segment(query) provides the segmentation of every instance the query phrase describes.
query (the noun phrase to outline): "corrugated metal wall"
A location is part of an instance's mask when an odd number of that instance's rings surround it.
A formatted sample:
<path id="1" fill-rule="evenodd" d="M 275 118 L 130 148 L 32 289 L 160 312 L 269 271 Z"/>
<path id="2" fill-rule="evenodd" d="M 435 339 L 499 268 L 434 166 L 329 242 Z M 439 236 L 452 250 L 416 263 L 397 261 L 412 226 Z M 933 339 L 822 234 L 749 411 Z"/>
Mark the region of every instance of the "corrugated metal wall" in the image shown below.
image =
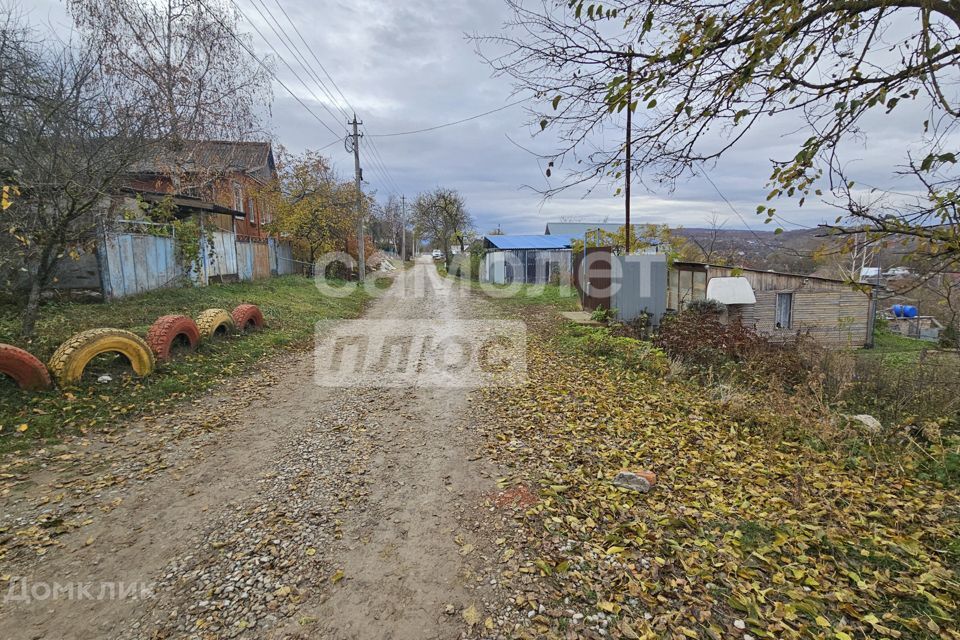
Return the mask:
<path id="1" fill-rule="evenodd" d="M 271 238 L 269 240 L 270 262 L 270 267 L 273 274 L 280 275 L 285 275 L 297 273 L 296 264 L 293 257 L 293 249 L 292 244 L 288 241 L 281 241 Z"/>
<path id="2" fill-rule="evenodd" d="M 253 280 L 253 275 L 254 264 L 252 243 L 248 242 L 236 242 L 237 264 L 237 273 L 240 280 Z"/>
<path id="3" fill-rule="evenodd" d="M 499 284 L 511 283 L 542 284 L 569 282 L 572 269 L 572 254 L 570 250 L 513 249 L 489 251 L 481 263 L 479 276 L 481 281 Z"/>
<path id="4" fill-rule="evenodd" d="M 617 309 L 617 319 L 626 322 L 632 321 L 645 312 L 650 314 L 652 323 L 657 326 L 666 309 L 667 273 L 666 257 L 662 254 L 639 254 L 641 255 L 613 256 L 620 264 L 620 278 L 619 287 L 615 286 L 612 298 L 612 306 Z"/>

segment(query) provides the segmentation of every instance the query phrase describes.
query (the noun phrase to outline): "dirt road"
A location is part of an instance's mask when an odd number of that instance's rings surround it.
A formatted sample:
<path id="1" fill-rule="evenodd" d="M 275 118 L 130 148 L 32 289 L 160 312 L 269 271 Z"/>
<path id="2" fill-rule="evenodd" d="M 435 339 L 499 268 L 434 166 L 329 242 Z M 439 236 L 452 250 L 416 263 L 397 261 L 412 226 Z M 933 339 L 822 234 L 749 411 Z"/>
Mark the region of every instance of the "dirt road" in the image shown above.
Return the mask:
<path id="1" fill-rule="evenodd" d="M 173 415 L 132 426 L 119 442 L 81 441 L 66 444 L 46 466 L 3 499 L 3 526 L 44 539 L 44 532 L 57 531 L 56 543 L 22 547 L 2 560 L 4 602 L 0 603 L 0 638 L 163 638 L 167 637 L 332 638 L 459 638 L 481 605 L 490 581 L 472 565 L 489 545 L 474 514 L 484 496 L 495 490 L 495 469 L 481 457 L 469 420 L 470 392 L 427 385 L 343 390 L 314 384 L 314 360 L 308 352 L 272 359 L 235 388 L 222 388 Z M 387 293 L 373 303 L 366 317 L 424 323 L 474 316 L 476 302 L 455 293 L 426 261 L 399 274 Z"/>

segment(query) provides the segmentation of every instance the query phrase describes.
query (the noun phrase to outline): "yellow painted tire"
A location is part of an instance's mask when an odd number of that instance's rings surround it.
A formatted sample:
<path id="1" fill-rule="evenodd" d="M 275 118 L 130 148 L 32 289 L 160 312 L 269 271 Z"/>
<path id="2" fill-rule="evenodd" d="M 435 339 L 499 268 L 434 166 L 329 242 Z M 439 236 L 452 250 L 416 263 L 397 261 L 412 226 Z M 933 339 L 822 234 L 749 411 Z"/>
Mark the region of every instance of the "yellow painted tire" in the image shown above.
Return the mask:
<path id="1" fill-rule="evenodd" d="M 88 330 L 75 335 L 59 346 L 48 363 L 48 369 L 62 387 L 74 385 L 79 382 L 88 363 L 95 357 L 103 353 L 116 352 L 126 357 L 135 373 L 142 377 L 152 373 L 155 366 L 154 356 L 146 342 L 138 336 L 126 330 L 106 328 Z"/>
<path id="2" fill-rule="evenodd" d="M 223 309 L 207 309 L 198 316 L 196 322 L 202 339 L 206 340 L 222 334 L 230 333 L 235 329 L 234 321 L 230 313 Z"/>

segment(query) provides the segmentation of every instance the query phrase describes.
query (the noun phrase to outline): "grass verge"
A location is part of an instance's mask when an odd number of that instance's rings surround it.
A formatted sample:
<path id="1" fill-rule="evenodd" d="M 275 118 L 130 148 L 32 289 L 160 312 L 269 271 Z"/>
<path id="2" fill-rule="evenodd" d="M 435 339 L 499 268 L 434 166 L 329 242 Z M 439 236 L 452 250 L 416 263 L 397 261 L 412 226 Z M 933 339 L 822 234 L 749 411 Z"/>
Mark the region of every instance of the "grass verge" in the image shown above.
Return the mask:
<path id="1" fill-rule="evenodd" d="M 937 350 L 937 343 L 905 337 L 886 331 L 877 330 L 874 337 L 874 347 L 870 349 L 861 349 L 857 351 L 858 357 L 865 359 L 882 360 L 886 365 L 901 366 L 917 363 L 923 350 Z"/>
<path id="2" fill-rule="evenodd" d="M 528 384 L 512 389 L 485 389 L 487 418 L 481 421 L 494 456 L 511 470 L 500 486 L 523 485 L 535 491 L 539 501 L 514 519 L 518 529 L 503 533 L 505 573 L 524 572 L 525 609 L 518 597 L 517 637 L 566 637 L 569 628 L 583 637 L 672 638 L 837 638 L 958 638 L 960 521 L 955 508 L 959 490 L 928 478 L 921 467 L 925 456 L 903 450 L 896 461 L 879 460 L 868 468 L 853 463 L 846 449 L 811 446 L 798 438 L 770 437 L 769 416 L 749 406 L 736 412 L 710 389 L 637 365 L 635 358 L 624 357 L 636 344 L 602 330 L 562 325 L 552 313 L 553 325 L 529 334 Z M 654 471 L 659 479 L 650 494 L 636 493 L 617 486 L 613 480 L 621 469 Z M 531 306 L 523 312 L 535 326 L 548 315 Z M 559 612 L 558 616 L 526 615 L 540 606 Z M 523 557 L 513 566 L 513 547 Z"/>
<path id="3" fill-rule="evenodd" d="M 324 319 L 358 317 L 370 295 L 359 289 L 340 299 L 321 295 L 310 278 L 286 276 L 255 282 L 156 291 L 107 304 L 60 302 L 44 305 L 34 341 L 17 339 L 19 320 L 17 309 L 0 308 L 0 341 L 23 347 L 45 362 L 60 343 L 79 331 L 99 327 L 125 328 L 143 336 L 157 316 L 175 313 L 196 317 L 203 309 L 220 307 L 229 310 L 243 301 L 260 305 L 268 328 L 262 332 L 203 342 L 197 351 L 160 366 L 154 375 L 140 379 L 125 376 L 105 385 L 86 381 L 74 390 L 33 393 L 21 391 L 9 380 L 0 380 L 0 452 L 55 442 L 61 435 L 105 427 L 124 417 L 155 413 L 170 403 L 196 396 L 218 383 L 241 374 L 262 357 L 280 349 L 305 344 L 312 340 L 315 322 Z"/>

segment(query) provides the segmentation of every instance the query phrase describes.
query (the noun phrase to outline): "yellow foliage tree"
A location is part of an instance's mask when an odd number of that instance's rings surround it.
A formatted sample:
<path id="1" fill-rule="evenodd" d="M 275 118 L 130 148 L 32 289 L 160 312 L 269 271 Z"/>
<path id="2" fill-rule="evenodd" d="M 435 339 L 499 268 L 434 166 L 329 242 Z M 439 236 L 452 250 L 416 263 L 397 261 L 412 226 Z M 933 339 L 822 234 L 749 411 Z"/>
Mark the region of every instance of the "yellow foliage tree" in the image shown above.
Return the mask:
<path id="1" fill-rule="evenodd" d="M 278 177 L 261 191 L 261 196 L 274 213 L 274 220 L 268 225 L 270 232 L 288 235 L 306 245 L 311 264 L 322 253 L 334 251 L 355 251 L 357 226 L 356 193 L 354 183 L 340 180 L 329 164 L 329 160 L 315 151 L 308 150 L 295 156 L 282 147 L 278 149 L 277 172 Z M 361 199 L 363 211 L 369 210 L 372 201 L 364 195 Z"/>

